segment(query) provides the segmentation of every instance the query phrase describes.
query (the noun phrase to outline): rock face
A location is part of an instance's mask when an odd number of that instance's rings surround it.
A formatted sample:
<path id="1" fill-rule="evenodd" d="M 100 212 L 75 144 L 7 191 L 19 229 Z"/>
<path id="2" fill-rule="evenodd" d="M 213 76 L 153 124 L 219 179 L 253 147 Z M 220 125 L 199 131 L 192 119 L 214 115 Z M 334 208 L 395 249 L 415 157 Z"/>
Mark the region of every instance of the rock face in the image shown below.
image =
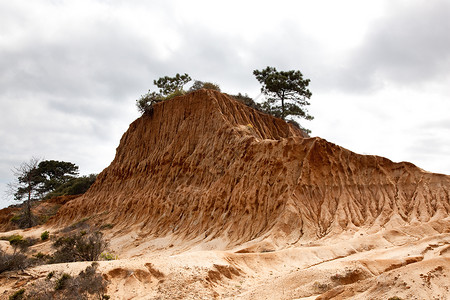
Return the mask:
<path id="1" fill-rule="evenodd" d="M 70 223 L 89 216 L 95 216 L 105 222 L 114 223 L 116 228 L 136 228 L 156 236 L 171 234 L 184 238 L 207 237 L 221 237 L 234 244 L 267 237 L 279 244 L 292 244 L 300 241 L 317 239 L 328 235 L 361 228 L 371 230 L 417 222 L 439 221 L 450 215 L 450 176 L 426 172 L 409 163 L 394 163 L 385 158 L 357 154 L 319 138 L 309 138 L 300 130 L 281 120 L 256 111 L 217 91 L 201 90 L 157 104 L 152 115 L 145 115 L 133 122 L 121 140 L 114 160 L 99 176 L 87 193 L 62 207 L 54 221 L 61 225 Z"/>

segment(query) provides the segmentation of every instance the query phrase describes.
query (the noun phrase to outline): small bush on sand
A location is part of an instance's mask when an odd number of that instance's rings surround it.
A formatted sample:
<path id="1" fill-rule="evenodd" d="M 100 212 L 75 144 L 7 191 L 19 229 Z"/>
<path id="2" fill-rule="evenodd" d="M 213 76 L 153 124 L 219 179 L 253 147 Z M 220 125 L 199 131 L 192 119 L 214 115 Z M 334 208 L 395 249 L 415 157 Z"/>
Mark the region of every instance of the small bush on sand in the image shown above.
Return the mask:
<path id="1" fill-rule="evenodd" d="M 40 235 L 42 241 L 46 241 L 49 237 L 49 233 L 48 231 L 44 231 L 43 233 L 42 231 L 41 237 Z"/>
<path id="2" fill-rule="evenodd" d="M 81 232 L 68 236 L 59 238 L 51 245 L 56 249 L 51 262 L 56 263 L 68 262 L 83 261 L 93 261 L 98 260 L 100 255 L 107 247 L 107 242 L 103 238 L 103 234 L 98 231 L 94 232 Z"/>
<path id="3" fill-rule="evenodd" d="M 0 274 L 7 271 L 21 270 L 27 267 L 31 264 L 30 260 L 23 254 L 19 252 L 15 252 L 11 254 L 6 253 L 1 250 L 0 251 Z"/>
<path id="4" fill-rule="evenodd" d="M 94 262 L 84 270 L 80 272 L 77 276 L 71 276 L 68 274 L 64 273 L 58 276 L 53 272 L 51 272 L 52 276 L 47 276 L 47 278 L 37 281 L 26 293 L 26 299 L 77 299 L 81 300 L 94 299 L 105 300 L 110 298 L 109 296 L 104 294 L 106 291 L 107 282 L 97 270 L 98 263 Z"/>
<path id="5" fill-rule="evenodd" d="M 54 289 L 55 289 L 55 291 L 61 290 L 65 287 L 68 280 L 72 278 L 71 277 L 69 274 L 65 273 L 63 273 L 61 277 L 56 281 Z"/>
<path id="6" fill-rule="evenodd" d="M 117 260 L 118 258 L 118 256 L 113 254 L 114 253 L 106 252 L 102 252 L 100 256 L 101 259 L 104 260 L 110 261 L 113 260 Z"/>
<path id="7" fill-rule="evenodd" d="M 19 300 L 24 299 L 23 296 L 24 298 L 25 289 L 20 289 L 10 296 L 9 295 L 9 300 Z"/>

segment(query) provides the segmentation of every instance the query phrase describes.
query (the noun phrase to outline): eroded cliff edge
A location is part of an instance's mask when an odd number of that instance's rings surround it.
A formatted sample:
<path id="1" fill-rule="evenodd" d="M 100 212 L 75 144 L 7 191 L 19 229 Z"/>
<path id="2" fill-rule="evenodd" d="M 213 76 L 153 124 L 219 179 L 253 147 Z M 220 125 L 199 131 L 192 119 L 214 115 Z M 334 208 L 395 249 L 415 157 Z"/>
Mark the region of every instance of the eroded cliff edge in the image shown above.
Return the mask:
<path id="1" fill-rule="evenodd" d="M 254 110 L 217 91 L 201 90 L 157 104 L 152 115 L 145 115 L 133 122 L 121 140 L 114 160 L 100 175 L 87 193 L 63 206 L 52 222 L 61 226 L 91 216 L 104 223 L 113 223 L 116 229 L 131 229 L 158 236 L 172 234 L 186 239 L 200 237 L 207 239 L 222 238 L 235 245 L 266 236 L 281 246 L 360 228 L 372 230 L 420 222 L 431 222 L 437 231 L 449 231 L 448 218 L 450 210 L 450 176 L 426 172 L 409 163 L 395 163 L 383 157 L 360 155 L 319 138 L 309 138 L 300 130 L 280 120 Z"/>

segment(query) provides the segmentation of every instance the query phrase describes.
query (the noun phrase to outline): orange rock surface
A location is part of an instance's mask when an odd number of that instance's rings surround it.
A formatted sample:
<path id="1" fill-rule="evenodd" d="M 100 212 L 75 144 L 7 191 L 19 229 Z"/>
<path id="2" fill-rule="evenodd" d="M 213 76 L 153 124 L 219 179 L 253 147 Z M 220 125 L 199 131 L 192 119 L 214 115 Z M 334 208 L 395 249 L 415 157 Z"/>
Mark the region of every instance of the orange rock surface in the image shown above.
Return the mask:
<path id="1" fill-rule="evenodd" d="M 268 237 L 277 245 L 282 246 L 318 239 L 347 231 L 356 231 L 359 227 L 376 233 L 379 229 L 432 221 L 437 231 L 447 230 L 441 220 L 450 215 L 450 176 L 429 173 L 407 162 L 395 163 L 382 157 L 357 154 L 318 137 L 309 138 L 300 130 L 281 120 L 254 110 L 224 94 L 210 90 L 201 90 L 156 104 L 153 114 L 143 116 L 133 122 L 121 140 L 114 160 L 99 176 L 87 193 L 63 206 L 54 219 L 55 225 L 64 225 L 89 216 L 97 217 L 102 223 L 115 223 L 115 229 L 139 228 L 141 232 L 161 237 L 170 234 L 186 239 L 200 236 L 208 239 L 225 238 L 230 246 Z"/>
<path id="2" fill-rule="evenodd" d="M 221 93 L 209 90 L 202 90 L 156 104 L 152 115 L 145 115 L 133 122 L 122 138 L 114 160 L 99 176 L 88 192 L 71 200 L 67 198 L 53 199 L 41 207 L 62 205 L 57 214 L 44 225 L 25 230 L 14 230 L 1 235 L 20 234 L 27 238 L 39 239 L 44 230 L 50 231 L 50 239 L 33 245 L 27 255 L 43 254 L 52 256 L 52 243 L 74 225 L 86 223 L 103 232 L 115 260 L 100 261 L 98 267 L 107 283 L 107 294 L 114 299 L 303 299 L 448 299 L 450 294 L 450 176 L 429 173 L 407 162 L 395 163 L 385 158 L 357 154 L 319 138 L 309 138 L 300 130 L 280 120 L 254 110 Z M 48 282 L 48 273 L 78 275 L 91 262 L 38 265 L 19 272 L 0 274 L 0 299 L 7 299 L 21 288 L 28 290 Z M 0 250 L 14 253 L 8 241 L 0 239 Z M 3 219 L 8 220 L 9 210 L 5 210 Z"/>

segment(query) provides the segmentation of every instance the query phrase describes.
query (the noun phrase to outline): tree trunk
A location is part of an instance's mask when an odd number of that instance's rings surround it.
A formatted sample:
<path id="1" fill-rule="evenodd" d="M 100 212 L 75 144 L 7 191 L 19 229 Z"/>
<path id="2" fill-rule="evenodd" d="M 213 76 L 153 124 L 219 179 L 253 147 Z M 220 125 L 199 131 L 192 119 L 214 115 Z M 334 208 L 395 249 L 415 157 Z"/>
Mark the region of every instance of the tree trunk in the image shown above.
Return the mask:
<path id="1" fill-rule="evenodd" d="M 31 180 L 28 180 L 28 197 L 25 204 L 25 211 L 24 215 L 25 217 L 25 221 L 27 225 L 27 228 L 29 228 L 33 226 L 31 210 Z"/>

